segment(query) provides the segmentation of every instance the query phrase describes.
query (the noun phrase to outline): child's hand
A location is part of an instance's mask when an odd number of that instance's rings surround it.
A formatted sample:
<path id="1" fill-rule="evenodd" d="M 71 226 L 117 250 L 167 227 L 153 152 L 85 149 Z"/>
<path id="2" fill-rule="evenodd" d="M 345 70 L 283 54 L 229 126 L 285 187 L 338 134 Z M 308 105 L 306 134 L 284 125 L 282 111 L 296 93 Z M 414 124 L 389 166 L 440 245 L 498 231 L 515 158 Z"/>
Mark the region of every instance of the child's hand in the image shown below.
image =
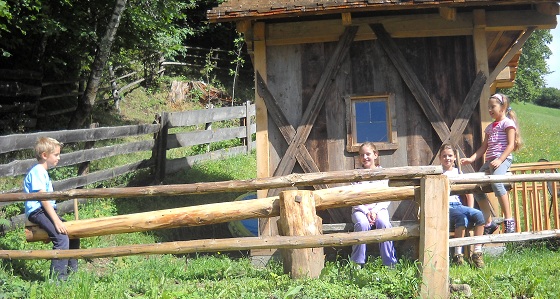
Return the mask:
<path id="1" fill-rule="evenodd" d="M 377 215 L 370 211 L 367 215 L 367 217 L 371 226 L 372 225 L 375 223 L 376 219 L 376 217 Z"/>
<path id="2" fill-rule="evenodd" d="M 472 160 L 474 159 L 468 158 L 461 158 L 460 161 L 461 165 L 470 164 L 475 161 Z"/>
<path id="3" fill-rule="evenodd" d="M 67 229 L 63 222 L 58 219 L 57 218 L 54 222 L 55 228 L 58 233 L 63 234 L 68 234 Z"/>
<path id="4" fill-rule="evenodd" d="M 490 164 L 493 168 L 494 169 L 498 168 L 502 163 L 502 161 L 498 159 L 495 159 L 491 161 Z"/>

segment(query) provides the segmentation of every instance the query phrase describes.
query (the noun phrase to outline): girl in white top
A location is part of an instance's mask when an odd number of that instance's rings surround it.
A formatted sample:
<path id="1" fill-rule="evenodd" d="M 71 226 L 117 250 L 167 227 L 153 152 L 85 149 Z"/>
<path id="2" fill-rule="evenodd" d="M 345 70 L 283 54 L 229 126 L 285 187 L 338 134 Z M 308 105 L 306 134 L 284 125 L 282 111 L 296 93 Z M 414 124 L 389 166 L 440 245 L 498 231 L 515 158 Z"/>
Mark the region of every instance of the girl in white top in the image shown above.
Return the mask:
<path id="1" fill-rule="evenodd" d="M 380 229 L 392 227 L 387 209 L 390 203 L 389 201 L 369 204 L 360 205 L 352 207 L 352 220 L 354 224 L 354 231 L 368 231 L 373 228 Z M 365 142 L 360 146 L 359 153 L 359 157 L 362 167 L 366 169 L 372 169 L 379 167 L 375 163 L 378 156 L 378 152 L 373 142 Z M 379 243 L 379 249 L 383 264 L 392 268 L 397 263 L 394 246 L 392 241 L 388 241 Z M 351 260 L 360 265 L 366 264 L 366 244 L 359 244 L 352 246 Z M 387 187 L 387 181 L 382 181 L 360 182 L 355 184 L 376 184 Z"/>

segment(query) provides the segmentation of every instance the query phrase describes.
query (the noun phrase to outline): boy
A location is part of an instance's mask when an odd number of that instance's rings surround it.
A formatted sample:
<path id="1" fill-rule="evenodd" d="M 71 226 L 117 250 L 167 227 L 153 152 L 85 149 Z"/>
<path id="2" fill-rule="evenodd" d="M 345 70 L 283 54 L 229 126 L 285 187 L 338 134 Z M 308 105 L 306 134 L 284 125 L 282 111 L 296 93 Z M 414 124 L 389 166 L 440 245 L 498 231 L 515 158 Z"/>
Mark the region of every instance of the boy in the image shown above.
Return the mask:
<path id="1" fill-rule="evenodd" d="M 33 222 L 48 233 L 50 239 L 53 243 L 53 249 L 78 249 L 80 246 L 80 239 L 69 240 L 66 227 L 63 223 L 64 220 L 57 215 L 56 210 L 56 200 L 43 200 L 41 201 L 25 201 L 25 213 L 29 221 Z M 46 169 L 57 166 L 60 156 L 60 151 L 63 144 L 52 138 L 40 137 L 35 146 L 35 153 L 38 163 L 30 169 L 24 180 L 24 192 L 28 193 L 41 192 L 53 192 L 52 183 Z M 60 280 L 66 280 L 70 272 L 75 272 L 77 269 L 77 259 L 52 259 L 50 269 L 50 277 L 55 277 Z"/>

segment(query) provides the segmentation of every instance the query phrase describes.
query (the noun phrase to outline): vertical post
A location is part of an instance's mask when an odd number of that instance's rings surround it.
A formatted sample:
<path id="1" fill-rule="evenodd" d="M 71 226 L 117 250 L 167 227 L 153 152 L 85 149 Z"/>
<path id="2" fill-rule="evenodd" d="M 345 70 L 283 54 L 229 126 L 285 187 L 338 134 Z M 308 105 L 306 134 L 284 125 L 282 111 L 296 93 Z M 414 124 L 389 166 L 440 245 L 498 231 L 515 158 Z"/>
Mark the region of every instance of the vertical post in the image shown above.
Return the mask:
<path id="1" fill-rule="evenodd" d="M 245 104 L 245 116 L 246 136 L 246 140 L 245 138 L 246 146 L 246 151 L 249 155 L 252 149 L 251 145 L 252 141 L 251 122 L 251 117 L 250 113 L 251 109 L 250 110 L 251 105 L 250 101 L 246 101 Z"/>
<path id="2" fill-rule="evenodd" d="M 287 236 L 309 236 L 321 234 L 322 228 L 322 223 L 321 218 L 316 215 L 315 201 L 312 192 L 307 190 L 289 190 L 280 193 L 280 217 L 277 223 L 280 235 Z M 324 251 L 322 247 L 319 248 L 289 249 L 281 249 L 283 259 L 284 273 L 288 274 L 295 279 L 308 277 L 311 278 L 318 278 L 324 266 Z"/>
<path id="3" fill-rule="evenodd" d="M 448 298 L 449 291 L 448 287 L 449 271 L 449 209 L 448 205 L 449 189 L 449 182 L 447 176 L 443 175 L 430 175 L 421 179 L 420 218 L 420 255 L 419 259 L 421 267 L 422 283 L 420 287 L 420 298 Z"/>
<path id="4" fill-rule="evenodd" d="M 168 112 L 163 112 L 160 117 L 156 117 L 156 122 L 160 124 L 160 128 L 159 132 L 155 135 L 155 146 L 152 154 L 155 164 L 154 174 L 154 178 L 157 183 L 161 183 L 165 177 L 166 165 L 166 157 L 167 141 L 169 125 L 168 122 Z"/>

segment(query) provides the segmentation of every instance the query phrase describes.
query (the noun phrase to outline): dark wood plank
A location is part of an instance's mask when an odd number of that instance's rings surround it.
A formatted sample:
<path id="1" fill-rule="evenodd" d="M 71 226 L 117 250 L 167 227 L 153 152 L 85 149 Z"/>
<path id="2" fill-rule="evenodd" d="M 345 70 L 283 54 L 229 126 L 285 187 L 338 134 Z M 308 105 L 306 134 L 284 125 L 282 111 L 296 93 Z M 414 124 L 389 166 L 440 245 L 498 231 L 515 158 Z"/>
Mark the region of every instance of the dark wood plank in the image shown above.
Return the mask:
<path id="1" fill-rule="evenodd" d="M 167 149 L 170 149 L 214 142 L 246 137 L 246 132 L 245 127 L 232 127 L 230 128 L 223 128 L 211 130 L 195 131 L 183 133 L 169 134 L 167 138 Z"/>
<path id="2" fill-rule="evenodd" d="M 226 120 L 235 119 L 246 117 L 246 108 L 243 106 L 237 106 L 233 107 L 226 107 L 189 111 L 168 113 L 168 120 L 170 128 L 195 125 Z"/>
<path id="3" fill-rule="evenodd" d="M 19 150 L 33 148 L 36 142 L 39 137 L 49 137 L 54 138 L 63 143 L 70 143 L 86 141 L 93 141 L 123 137 L 134 136 L 154 133 L 158 131 L 160 126 L 156 124 L 150 124 L 148 125 L 135 125 L 115 127 L 105 127 L 93 129 L 66 130 L 24 134 L 19 134 L 0 136 L 0 153 L 4 153 Z"/>
<path id="4" fill-rule="evenodd" d="M 394 42 L 384 28 L 382 24 L 370 24 L 370 26 L 377 36 L 379 41 L 395 66 L 417 101 L 442 142 L 450 133 L 450 130 L 441 114 L 436 108 L 433 102 L 410 66 Z M 475 172 L 471 165 L 465 165 L 466 172 Z M 465 156 L 464 152 L 459 148 L 460 153 Z"/>
<path id="5" fill-rule="evenodd" d="M 307 138 L 319 112 L 325 101 L 325 95 L 329 90 L 330 85 L 337 73 L 341 62 L 348 53 L 351 44 L 357 31 L 358 27 L 347 27 L 338 44 L 334 54 L 330 59 L 311 99 L 306 109 L 301 122 L 296 132 L 296 135 L 286 151 L 274 173 L 275 176 L 289 174 L 292 170 L 296 161 L 295 155 L 298 147 L 302 146 Z"/>
<path id="6" fill-rule="evenodd" d="M 137 162 L 99 171 L 93 172 L 89 174 L 82 176 L 59 181 L 53 182 L 53 189 L 59 191 L 73 189 L 91 184 L 96 182 L 105 180 L 116 177 L 123 174 L 153 166 L 154 164 L 152 160 L 143 160 Z"/>
<path id="7" fill-rule="evenodd" d="M 265 102 L 270 116 L 288 144 L 295 136 L 297 132 L 280 109 L 279 103 L 271 93 L 259 72 L 257 70 L 257 90 L 259 94 Z M 306 172 L 319 172 L 320 170 L 305 147 L 300 147 L 296 153 L 296 158 L 302 168 Z M 327 186 L 323 185 L 318 188 L 324 188 Z"/>
<path id="8" fill-rule="evenodd" d="M 112 146 L 78 151 L 61 155 L 60 161 L 57 167 L 72 165 L 88 161 L 97 160 L 113 156 L 144 151 L 152 150 L 154 144 L 154 140 L 144 140 L 146 141 L 133 142 Z M 38 162 L 34 157 L 33 159 L 19 160 L 14 161 L 7 164 L 0 165 L 0 176 L 12 176 L 24 174 L 33 166 Z"/>

